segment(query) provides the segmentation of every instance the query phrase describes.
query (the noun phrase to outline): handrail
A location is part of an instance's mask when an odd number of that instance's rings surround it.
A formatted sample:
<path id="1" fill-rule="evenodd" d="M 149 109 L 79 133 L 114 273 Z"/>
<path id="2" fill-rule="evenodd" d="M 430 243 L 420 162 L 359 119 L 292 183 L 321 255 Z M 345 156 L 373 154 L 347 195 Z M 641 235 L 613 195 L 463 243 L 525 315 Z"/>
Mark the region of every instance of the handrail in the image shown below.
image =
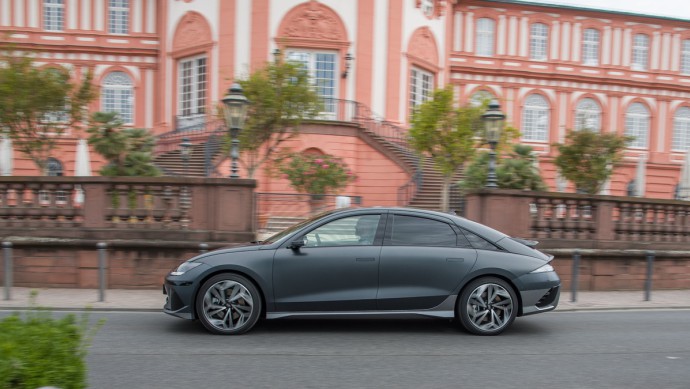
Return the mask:
<path id="1" fill-rule="evenodd" d="M 356 101 L 332 98 L 322 98 L 325 111 L 318 115 L 314 120 L 356 123 L 361 128 L 386 142 L 391 146 L 410 156 L 415 155 L 415 151 L 411 148 L 408 139 L 408 131 L 403 127 L 393 122 L 385 120 L 380 116 L 375 114 L 367 105 Z M 158 135 L 156 145 L 153 150 L 155 155 L 178 150 L 183 138 L 187 138 L 190 142 L 195 143 L 207 142 L 212 136 L 221 133 L 225 127 L 223 120 L 215 117 L 192 115 L 188 117 L 176 116 L 176 128 L 166 133 Z M 422 174 L 418 156 L 412 168 L 413 174 L 409 181 L 398 188 L 398 205 L 407 205 L 417 193 L 421 186 Z M 206 146 L 206 171 L 209 176 L 210 158 L 208 154 L 210 147 Z"/>

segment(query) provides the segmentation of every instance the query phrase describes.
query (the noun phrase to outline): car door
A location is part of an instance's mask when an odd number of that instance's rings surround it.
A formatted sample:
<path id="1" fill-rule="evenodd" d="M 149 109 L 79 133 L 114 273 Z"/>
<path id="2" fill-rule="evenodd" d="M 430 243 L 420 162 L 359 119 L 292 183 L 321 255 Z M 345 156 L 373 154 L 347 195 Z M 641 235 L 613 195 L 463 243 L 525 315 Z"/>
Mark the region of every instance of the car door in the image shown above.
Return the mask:
<path id="1" fill-rule="evenodd" d="M 274 258 L 273 275 L 274 295 L 277 312 L 316 312 L 373 310 L 376 306 L 376 295 L 378 287 L 378 271 L 380 250 L 383 236 L 384 213 L 372 213 L 344 217 L 325 223 L 298 237 L 305 244 L 298 249 L 282 248 L 277 251 Z M 364 226 L 367 231 L 358 231 Z"/>
<path id="2" fill-rule="evenodd" d="M 380 258 L 379 288 L 377 300 L 377 310 L 403 310 L 430 309 L 442 303 L 460 283 L 462 279 L 472 268 L 477 258 L 477 252 L 457 228 L 443 220 L 406 214 L 390 214 Z"/>

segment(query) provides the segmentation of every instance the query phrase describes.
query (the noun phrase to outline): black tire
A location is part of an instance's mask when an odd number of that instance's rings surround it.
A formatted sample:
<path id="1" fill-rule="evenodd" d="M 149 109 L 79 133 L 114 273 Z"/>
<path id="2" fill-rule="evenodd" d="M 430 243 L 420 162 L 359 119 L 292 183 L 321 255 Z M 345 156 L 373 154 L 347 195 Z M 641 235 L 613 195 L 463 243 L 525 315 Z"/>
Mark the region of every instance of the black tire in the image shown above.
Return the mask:
<path id="1" fill-rule="evenodd" d="M 473 281 L 464 288 L 457 302 L 458 319 L 465 329 L 473 334 L 490 336 L 499 334 L 506 330 L 512 323 L 517 315 L 518 309 L 518 301 L 516 293 L 510 284 L 503 280 L 495 277 L 483 277 Z"/>
<path id="2" fill-rule="evenodd" d="M 257 322 L 262 311 L 262 300 L 258 288 L 248 279 L 240 275 L 229 273 L 224 273 L 212 277 L 201 286 L 195 302 L 197 315 L 199 320 L 207 330 L 215 334 L 228 335 L 235 335 L 244 333 L 252 329 Z"/>

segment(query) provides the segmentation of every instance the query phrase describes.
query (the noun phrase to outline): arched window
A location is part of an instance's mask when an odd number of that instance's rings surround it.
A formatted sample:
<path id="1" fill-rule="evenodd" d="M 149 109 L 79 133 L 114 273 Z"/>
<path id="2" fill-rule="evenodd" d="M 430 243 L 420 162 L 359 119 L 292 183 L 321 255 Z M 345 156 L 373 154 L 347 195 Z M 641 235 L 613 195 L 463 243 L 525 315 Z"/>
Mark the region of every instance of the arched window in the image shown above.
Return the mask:
<path id="1" fill-rule="evenodd" d="M 673 124 L 673 150 L 686 151 L 690 150 L 690 108 L 686 107 L 682 107 L 676 111 Z"/>
<path id="2" fill-rule="evenodd" d="M 104 79 L 103 83 L 102 104 L 102 108 L 104 112 L 117 112 L 120 118 L 125 124 L 129 124 L 133 123 L 133 84 L 129 76 L 125 72 L 116 71 L 108 74 Z"/>
<path id="3" fill-rule="evenodd" d="M 548 28 L 546 24 L 540 23 L 535 23 L 531 25 L 530 46 L 530 59 L 535 60 L 547 60 L 548 33 Z"/>
<path id="4" fill-rule="evenodd" d="M 524 103 L 522 117 L 522 132 L 523 140 L 534 141 L 548 141 L 549 117 L 549 103 L 544 97 L 538 94 L 533 94 L 528 96 Z"/>
<path id="5" fill-rule="evenodd" d="M 583 36 L 582 54 L 583 60 L 583 64 L 590 66 L 595 66 L 599 65 L 599 49 L 600 35 L 598 30 L 591 28 L 585 30 Z"/>
<path id="6" fill-rule="evenodd" d="M 476 92 L 470 97 L 470 105 L 474 107 L 477 107 L 488 101 L 490 101 L 495 98 L 491 93 L 485 90 L 480 90 Z"/>
<path id="7" fill-rule="evenodd" d="M 584 98 L 578 102 L 576 109 L 575 122 L 575 130 L 581 130 L 586 129 L 597 132 L 601 132 L 601 109 L 598 103 L 593 98 Z"/>
<path id="8" fill-rule="evenodd" d="M 626 113 L 625 122 L 625 135 L 635 137 L 635 139 L 630 143 L 630 147 L 646 148 L 650 123 L 650 114 L 648 109 L 643 103 L 632 103 L 629 107 Z"/>
<path id="9" fill-rule="evenodd" d="M 494 42 L 495 20 L 488 18 L 481 18 L 477 20 L 476 29 L 476 47 L 475 54 L 481 56 L 493 56 L 494 52 Z"/>
<path id="10" fill-rule="evenodd" d="M 420 68 L 412 66 L 410 76 L 410 114 L 414 113 L 415 108 L 425 102 L 431 99 L 434 86 L 434 74 Z"/>
<path id="11" fill-rule="evenodd" d="M 63 166 L 61 162 L 54 158 L 50 157 L 47 159 L 46 168 L 46 172 L 47 176 L 63 176 Z"/>
<path id="12" fill-rule="evenodd" d="M 634 37 L 632 57 L 632 69 L 635 70 L 642 71 L 647 70 L 648 63 L 649 49 L 649 37 L 644 34 L 636 34 Z"/>

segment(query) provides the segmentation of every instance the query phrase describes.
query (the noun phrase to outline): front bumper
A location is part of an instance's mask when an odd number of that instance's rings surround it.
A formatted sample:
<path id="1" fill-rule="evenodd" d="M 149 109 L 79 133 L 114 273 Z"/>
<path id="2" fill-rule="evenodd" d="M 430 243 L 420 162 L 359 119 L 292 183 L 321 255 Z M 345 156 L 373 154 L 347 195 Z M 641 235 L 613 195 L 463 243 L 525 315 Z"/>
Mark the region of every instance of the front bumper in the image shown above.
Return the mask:
<path id="1" fill-rule="evenodd" d="M 554 271 L 541 273 L 529 273 L 519 278 L 520 284 L 524 285 L 524 289 L 520 291 L 522 303 L 521 316 L 547 312 L 556 309 L 560 296 L 560 279 Z"/>
<path id="2" fill-rule="evenodd" d="M 167 314 L 185 319 L 195 319 L 194 310 L 194 288 L 192 282 L 184 282 L 170 279 L 171 276 L 167 276 L 163 288 L 163 293 L 167 296 L 163 311 Z"/>

